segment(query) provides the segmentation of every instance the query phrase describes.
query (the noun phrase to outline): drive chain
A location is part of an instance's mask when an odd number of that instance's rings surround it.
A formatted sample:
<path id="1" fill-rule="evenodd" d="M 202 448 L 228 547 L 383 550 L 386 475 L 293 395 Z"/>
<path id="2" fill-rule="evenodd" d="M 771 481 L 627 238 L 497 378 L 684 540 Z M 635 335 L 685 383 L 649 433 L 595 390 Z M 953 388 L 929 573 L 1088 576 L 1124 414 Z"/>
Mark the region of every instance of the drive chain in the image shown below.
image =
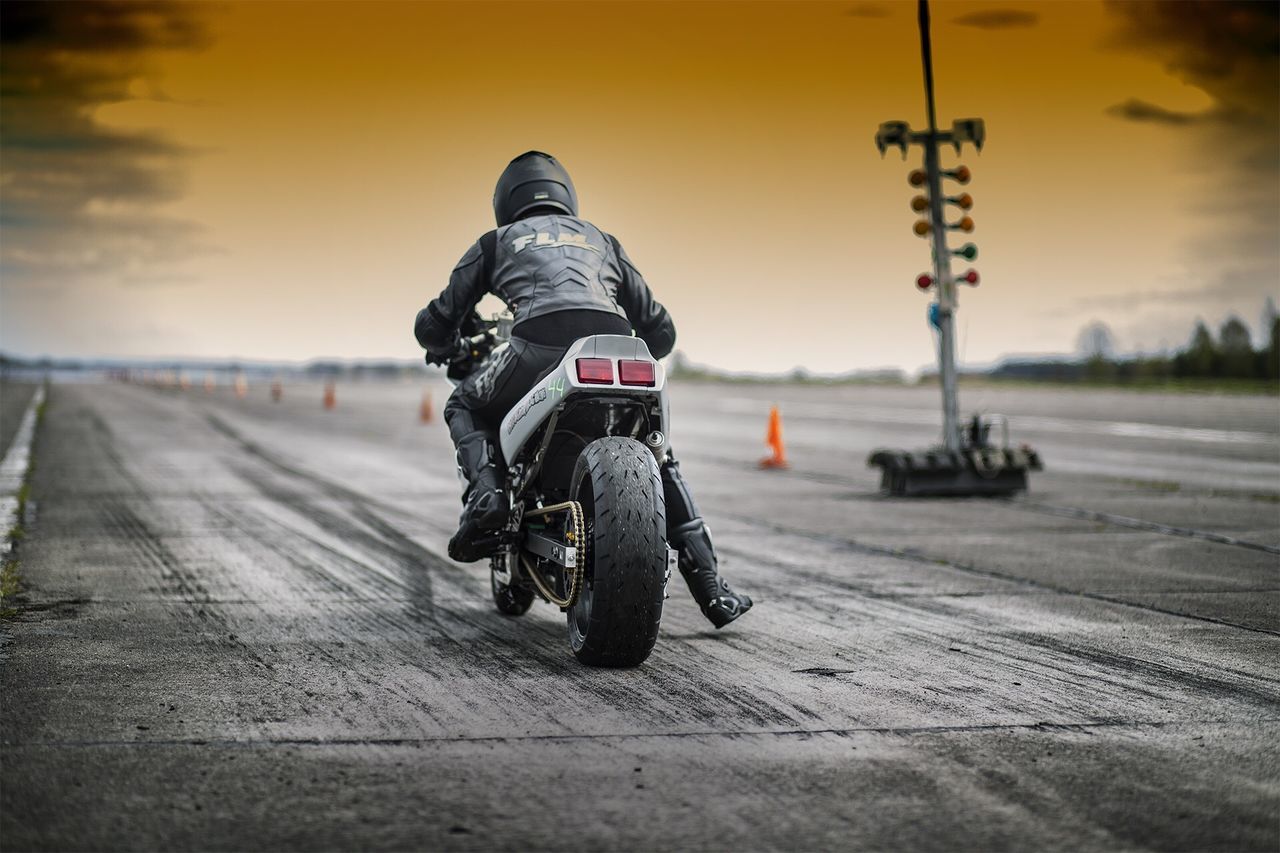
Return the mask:
<path id="1" fill-rule="evenodd" d="M 572 530 L 566 532 L 566 537 L 573 545 L 576 555 L 575 564 L 569 575 L 568 592 L 563 599 L 553 592 L 551 587 L 528 559 L 523 550 L 520 555 L 521 562 L 538 591 L 547 601 L 561 608 L 570 608 L 577 602 L 581 589 L 584 571 L 586 530 L 581 504 L 576 501 L 568 501 L 557 504 L 526 510 L 525 517 L 547 516 L 557 512 L 568 512 Z"/>

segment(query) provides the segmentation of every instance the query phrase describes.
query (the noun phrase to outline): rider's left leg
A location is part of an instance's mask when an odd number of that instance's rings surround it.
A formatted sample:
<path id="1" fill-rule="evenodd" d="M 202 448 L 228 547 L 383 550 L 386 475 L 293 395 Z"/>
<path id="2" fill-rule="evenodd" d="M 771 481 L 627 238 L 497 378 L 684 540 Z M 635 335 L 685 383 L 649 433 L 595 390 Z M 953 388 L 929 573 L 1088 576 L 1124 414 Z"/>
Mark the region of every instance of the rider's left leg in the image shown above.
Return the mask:
<path id="1" fill-rule="evenodd" d="M 503 486 L 504 475 L 492 440 L 484 431 L 475 431 L 463 437 L 457 445 L 458 466 L 469 484 L 463 496 L 464 508 L 460 518 L 459 528 L 449 542 L 448 553 L 452 559 L 462 562 L 473 562 L 487 556 L 475 547 L 476 541 L 484 531 L 500 530 L 508 518 L 507 496 Z"/>
<path id="2" fill-rule="evenodd" d="M 458 464 L 467 482 L 463 498 L 464 508 L 457 531 L 449 543 L 449 557 L 462 562 L 475 562 L 490 554 L 477 547 L 477 540 L 503 527 L 509 514 L 509 506 L 504 483 L 506 472 L 497 440 L 497 429 L 506 413 L 547 369 L 557 362 L 563 349 L 532 345 L 518 338 L 497 350 L 469 377 L 457 386 L 444 407 L 444 416 L 457 451 Z"/>

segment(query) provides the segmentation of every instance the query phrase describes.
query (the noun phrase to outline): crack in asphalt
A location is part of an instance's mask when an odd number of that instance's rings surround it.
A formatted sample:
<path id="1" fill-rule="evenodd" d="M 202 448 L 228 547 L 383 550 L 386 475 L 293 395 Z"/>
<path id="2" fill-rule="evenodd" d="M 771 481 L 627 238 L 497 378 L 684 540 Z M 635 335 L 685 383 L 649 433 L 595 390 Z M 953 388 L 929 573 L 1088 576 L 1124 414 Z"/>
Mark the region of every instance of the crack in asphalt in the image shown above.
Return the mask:
<path id="1" fill-rule="evenodd" d="M 107 748 L 122 747 L 145 748 L 200 746 L 219 748 L 251 748 L 291 746 L 402 746 L 461 743 L 568 742 L 579 741 L 629 741 L 657 739 L 734 739 L 748 737 L 798 738 L 868 734 L 896 736 L 918 736 L 977 733 L 1022 732 L 1066 732 L 1090 734 L 1093 729 L 1124 730 L 1196 728 L 1246 725 L 1252 727 L 1280 724 L 1280 717 L 1246 719 L 1170 720 L 1133 720 L 1117 718 L 1101 718 L 1071 721 L 1039 721 L 1027 723 L 1004 723 L 924 726 L 879 726 L 779 729 L 707 730 L 676 732 L 654 732 L 512 735 L 339 738 L 181 739 L 48 741 L 3 744 L 5 750 L 44 748 Z"/>
<path id="2" fill-rule="evenodd" d="M 1019 509 L 1041 513 L 1047 515 L 1100 522 L 1117 526 L 1243 548 L 1280 556 L 1280 547 L 1253 542 L 1208 531 L 1163 524 L 1135 518 L 1075 507 L 1046 504 L 1015 498 L 1001 498 L 1001 502 Z"/>
<path id="3" fill-rule="evenodd" d="M 1056 590 L 1031 590 L 936 592 L 891 592 L 857 591 L 851 589 L 838 593 L 854 597 L 890 601 L 921 599 L 962 599 L 996 597 L 1022 597 L 1063 595 Z M 415 604 L 417 599 L 412 597 L 335 594 L 314 596 L 296 595 L 292 600 L 302 603 L 322 605 L 332 603 L 391 604 Z M 96 605 L 131 604 L 146 600 L 165 601 L 170 597 L 161 595 L 151 599 L 141 595 L 124 598 L 102 597 L 98 596 L 50 600 L 42 603 L 25 606 L 25 611 L 39 611 L 58 606 L 92 604 Z M 1265 587 L 1224 590 L 1199 589 L 1151 590 L 1152 595 L 1276 594 L 1280 592 L 1280 587 Z M 223 605 L 261 605 L 264 598 L 211 596 L 201 598 L 201 603 Z M 799 593 L 791 597 L 798 601 L 831 597 L 831 591 L 810 593 Z M 747 553 L 721 547 L 720 550 L 733 555 L 742 556 Z M 768 565 L 784 566 L 776 561 L 768 561 Z M 720 635 L 708 632 L 709 639 Z"/>

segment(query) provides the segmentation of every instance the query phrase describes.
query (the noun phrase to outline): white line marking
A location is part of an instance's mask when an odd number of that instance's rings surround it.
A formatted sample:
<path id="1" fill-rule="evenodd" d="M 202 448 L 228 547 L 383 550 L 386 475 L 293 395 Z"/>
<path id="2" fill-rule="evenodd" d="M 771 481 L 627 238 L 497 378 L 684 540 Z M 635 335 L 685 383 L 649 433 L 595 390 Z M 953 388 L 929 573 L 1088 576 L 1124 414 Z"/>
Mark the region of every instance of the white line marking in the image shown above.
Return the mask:
<path id="1" fill-rule="evenodd" d="M 7 534 L 22 521 L 17 516 L 19 505 L 18 496 L 29 467 L 31 449 L 34 437 L 37 410 L 44 400 L 45 390 L 42 384 L 34 393 L 12 442 L 0 465 L 0 520 L 4 525 L 1 532 L 3 539 L 0 543 L 0 556 L 7 556 L 12 548 L 12 542 Z"/>

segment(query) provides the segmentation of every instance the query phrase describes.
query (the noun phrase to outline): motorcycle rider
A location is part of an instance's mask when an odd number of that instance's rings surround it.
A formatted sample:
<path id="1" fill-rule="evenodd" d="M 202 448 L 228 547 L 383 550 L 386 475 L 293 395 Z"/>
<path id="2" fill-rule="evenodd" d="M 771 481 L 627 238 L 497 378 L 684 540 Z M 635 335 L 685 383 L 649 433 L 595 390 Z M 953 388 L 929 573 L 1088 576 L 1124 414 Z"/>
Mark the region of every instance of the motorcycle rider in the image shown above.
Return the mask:
<path id="1" fill-rule="evenodd" d="M 600 334 L 638 335 L 656 359 L 670 354 L 676 338 L 673 322 L 615 238 L 578 217 L 578 199 L 570 177 L 555 157 L 531 150 L 513 159 L 498 179 L 493 202 L 498 228 L 483 235 L 462 257 L 443 292 L 416 316 L 414 331 L 431 364 L 450 363 L 470 356 L 459 331 L 486 292 L 500 297 L 515 318 L 509 345 L 493 353 L 455 389 L 443 410 L 466 482 L 459 528 L 447 546 L 451 558 L 467 563 L 487 557 L 475 543 L 482 533 L 502 528 L 509 511 L 503 485 L 505 470 L 498 451 L 497 432 L 503 418 L 530 388 L 559 363 L 567 347 L 582 337 Z M 679 552 L 678 566 L 703 614 L 719 629 L 752 607 L 750 597 L 734 592 L 718 574 L 716 554 L 707 528 L 674 459 L 669 453 L 660 468 L 666 506 L 668 543 Z"/>

